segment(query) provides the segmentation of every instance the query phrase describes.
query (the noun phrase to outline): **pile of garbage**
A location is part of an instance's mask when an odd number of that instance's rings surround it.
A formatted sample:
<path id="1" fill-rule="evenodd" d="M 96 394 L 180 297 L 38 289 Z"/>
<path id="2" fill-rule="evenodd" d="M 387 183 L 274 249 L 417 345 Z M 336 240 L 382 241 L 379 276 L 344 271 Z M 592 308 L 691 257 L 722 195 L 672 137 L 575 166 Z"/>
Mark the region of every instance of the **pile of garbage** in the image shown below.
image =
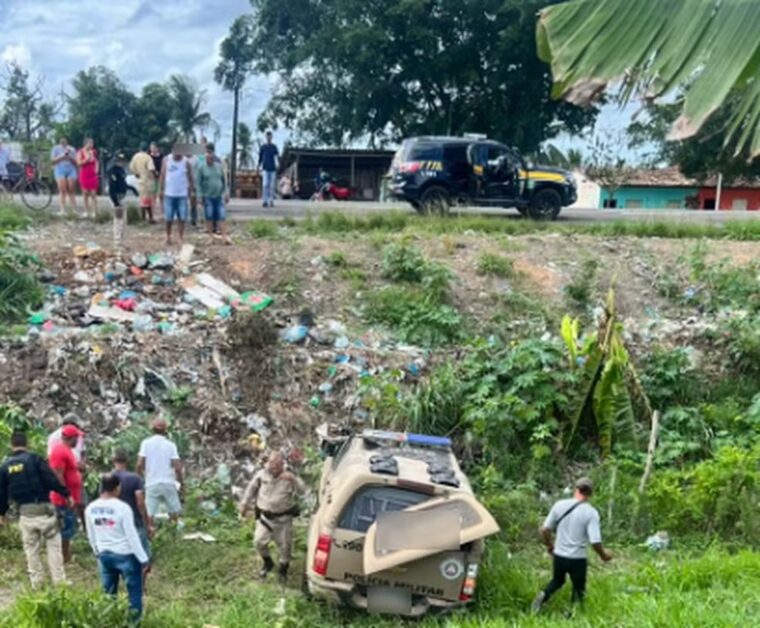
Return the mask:
<path id="1" fill-rule="evenodd" d="M 40 280 L 47 284 L 49 296 L 43 308 L 29 314 L 30 334 L 59 333 L 64 329 L 83 328 L 109 323 L 126 327 L 136 332 L 158 332 L 170 335 L 180 328 L 192 328 L 226 320 L 237 310 L 260 311 L 274 302 L 270 296 L 255 290 L 241 292 L 208 273 L 205 260 L 192 260 L 194 249 L 193 245 L 185 245 L 178 256 L 161 252 L 150 254 L 134 253 L 127 259 L 110 256 L 95 243 L 74 246 L 72 258 L 61 261 L 62 271 L 58 274 L 46 270 L 40 273 Z"/>

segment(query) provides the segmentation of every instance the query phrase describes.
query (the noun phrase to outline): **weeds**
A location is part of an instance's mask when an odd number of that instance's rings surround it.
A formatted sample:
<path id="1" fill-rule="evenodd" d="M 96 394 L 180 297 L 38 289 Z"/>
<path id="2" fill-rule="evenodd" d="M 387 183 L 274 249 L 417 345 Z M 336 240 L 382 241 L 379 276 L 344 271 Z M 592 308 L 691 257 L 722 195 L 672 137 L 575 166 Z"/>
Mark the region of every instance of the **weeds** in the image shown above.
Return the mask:
<path id="1" fill-rule="evenodd" d="M 338 251 L 334 251 L 327 255 L 324 259 L 325 263 L 333 267 L 340 268 L 344 268 L 348 266 L 348 262 L 345 256 L 342 252 Z"/>
<path id="2" fill-rule="evenodd" d="M 512 278 L 516 275 L 513 265 L 513 260 L 501 256 L 488 253 L 483 253 L 479 258 L 477 264 L 477 270 L 480 275 L 491 275 L 503 278 Z"/>
<path id="3" fill-rule="evenodd" d="M 0 230 L 0 323 L 11 324 L 24 320 L 29 310 L 39 308 L 43 302 L 44 293 L 41 285 L 37 280 L 34 273 L 40 265 L 38 259 L 23 247 L 11 232 Z"/>
<path id="4" fill-rule="evenodd" d="M 581 269 L 565 287 L 565 293 L 571 306 L 575 309 L 582 311 L 588 310 L 590 306 L 593 294 L 594 282 L 598 266 L 598 260 L 591 258 L 587 258 L 581 264 Z"/>
<path id="5" fill-rule="evenodd" d="M 254 218 L 248 224 L 248 231 L 254 238 L 261 239 L 274 239 L 279 235 L 277 223 L 271 220 L 260 218 Z"/>

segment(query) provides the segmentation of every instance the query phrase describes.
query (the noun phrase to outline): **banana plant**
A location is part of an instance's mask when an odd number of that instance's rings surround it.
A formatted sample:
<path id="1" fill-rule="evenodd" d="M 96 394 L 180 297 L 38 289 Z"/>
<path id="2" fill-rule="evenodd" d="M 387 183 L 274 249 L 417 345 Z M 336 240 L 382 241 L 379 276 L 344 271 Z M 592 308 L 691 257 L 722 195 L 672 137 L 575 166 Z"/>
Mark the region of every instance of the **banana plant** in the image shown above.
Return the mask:
<path id="1" fill-rule="evenodd" d="M 580 105 L 593 102 L 612 85 L 620 85 L 623 103 L 637 94 L 647 100 L 665 99 L 680 94 L 684 95 L 681 114 L 671 129 L 670 139 L 678 140 L 693 136 L 717 109 L 728 106 L 730 115 L 725 134 L 726 142 L 735 141 L 737 154 L 744 149 L 751 158 L 760 155 L 760 11 L 757 0 L 574 0 L 549 6 L 540 11 L 537 29 L 538 57 L 551 65 L 554 83 L 552 95 Z"/>
<path id="2" fill-rule="evenodd" d="M 571 413 L 571 427 L 564 449 L 569 447 L 582 424 L 589 425 L 596 433 L 601 452 L 604 457 L 610 456 L 614 440 L 637 444 L 637 434 L 632 392 L 641 393 L 622 337 L 622 326 L 617 320 L 614 290 L 608 292 L 603 319 L 598 330 L 586 336 L 581 343 L 579 321 L 566 316 L 562 321 L 561 335 L 567 348 L 571 369 L 582 369 L 584 387 L 575 410 Z"/>

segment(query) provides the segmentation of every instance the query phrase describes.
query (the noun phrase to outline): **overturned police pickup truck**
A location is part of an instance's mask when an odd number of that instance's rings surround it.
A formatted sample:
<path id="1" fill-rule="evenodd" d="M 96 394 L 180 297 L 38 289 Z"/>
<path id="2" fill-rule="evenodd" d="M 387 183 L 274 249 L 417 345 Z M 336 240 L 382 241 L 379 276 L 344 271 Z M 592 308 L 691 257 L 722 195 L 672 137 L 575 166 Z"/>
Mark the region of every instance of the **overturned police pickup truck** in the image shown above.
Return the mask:
<path id="1" fill-rule="evenodd" d="M 477 500 L 452 451 L 449 438 L 373 430 L 366 430 L 359 435 L 346 437 L 325 461 L 318 493 L 319 504 L 310 522 L 304 581 L 310 594 L 334 602 L 377 612 L 420 617 L 430 610 L 445 610 L 469 602 L 474 595 L 484 538 L 500 530 L 492 516 Z"/>

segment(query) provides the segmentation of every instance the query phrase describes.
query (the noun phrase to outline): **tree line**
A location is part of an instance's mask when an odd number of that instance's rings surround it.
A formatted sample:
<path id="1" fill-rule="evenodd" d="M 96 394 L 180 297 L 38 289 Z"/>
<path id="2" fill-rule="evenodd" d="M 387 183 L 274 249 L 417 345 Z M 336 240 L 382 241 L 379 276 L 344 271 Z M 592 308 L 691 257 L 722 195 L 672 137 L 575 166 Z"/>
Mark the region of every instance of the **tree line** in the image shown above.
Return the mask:
<path id="1" fill-rule="evenodd" d="M 53 101 L 44 95 L 44 78 L 33 79 L 27 70 L 14 63 L 7 65 L 0 111 L 0 136 L 24 143 L 29 149 L 42 151 L 61 136 L 66 136 L 73 145 L 80 146 L 86 137 L 93 137 L 98 148 L 107 155 L 120 151 L 135 151 L 141 142 L 154 141 L 166 147 L 178 141 L 197 142 L 203 134 L 213 138 L 219 134 L 219 126 L 206 109 L 206 92 L 191 77 L 173 74 L 165 83 L 154 82 L 146 84 L 137 94 L 131 91 L 112 70 L 99 66 L 80 71 L 72 80 L 70 89 Z M 241 132 L 246 144 L 242 146 L 245 165 L 251 166 L 252 141 L 250 129 L 242 125 Z"/>

